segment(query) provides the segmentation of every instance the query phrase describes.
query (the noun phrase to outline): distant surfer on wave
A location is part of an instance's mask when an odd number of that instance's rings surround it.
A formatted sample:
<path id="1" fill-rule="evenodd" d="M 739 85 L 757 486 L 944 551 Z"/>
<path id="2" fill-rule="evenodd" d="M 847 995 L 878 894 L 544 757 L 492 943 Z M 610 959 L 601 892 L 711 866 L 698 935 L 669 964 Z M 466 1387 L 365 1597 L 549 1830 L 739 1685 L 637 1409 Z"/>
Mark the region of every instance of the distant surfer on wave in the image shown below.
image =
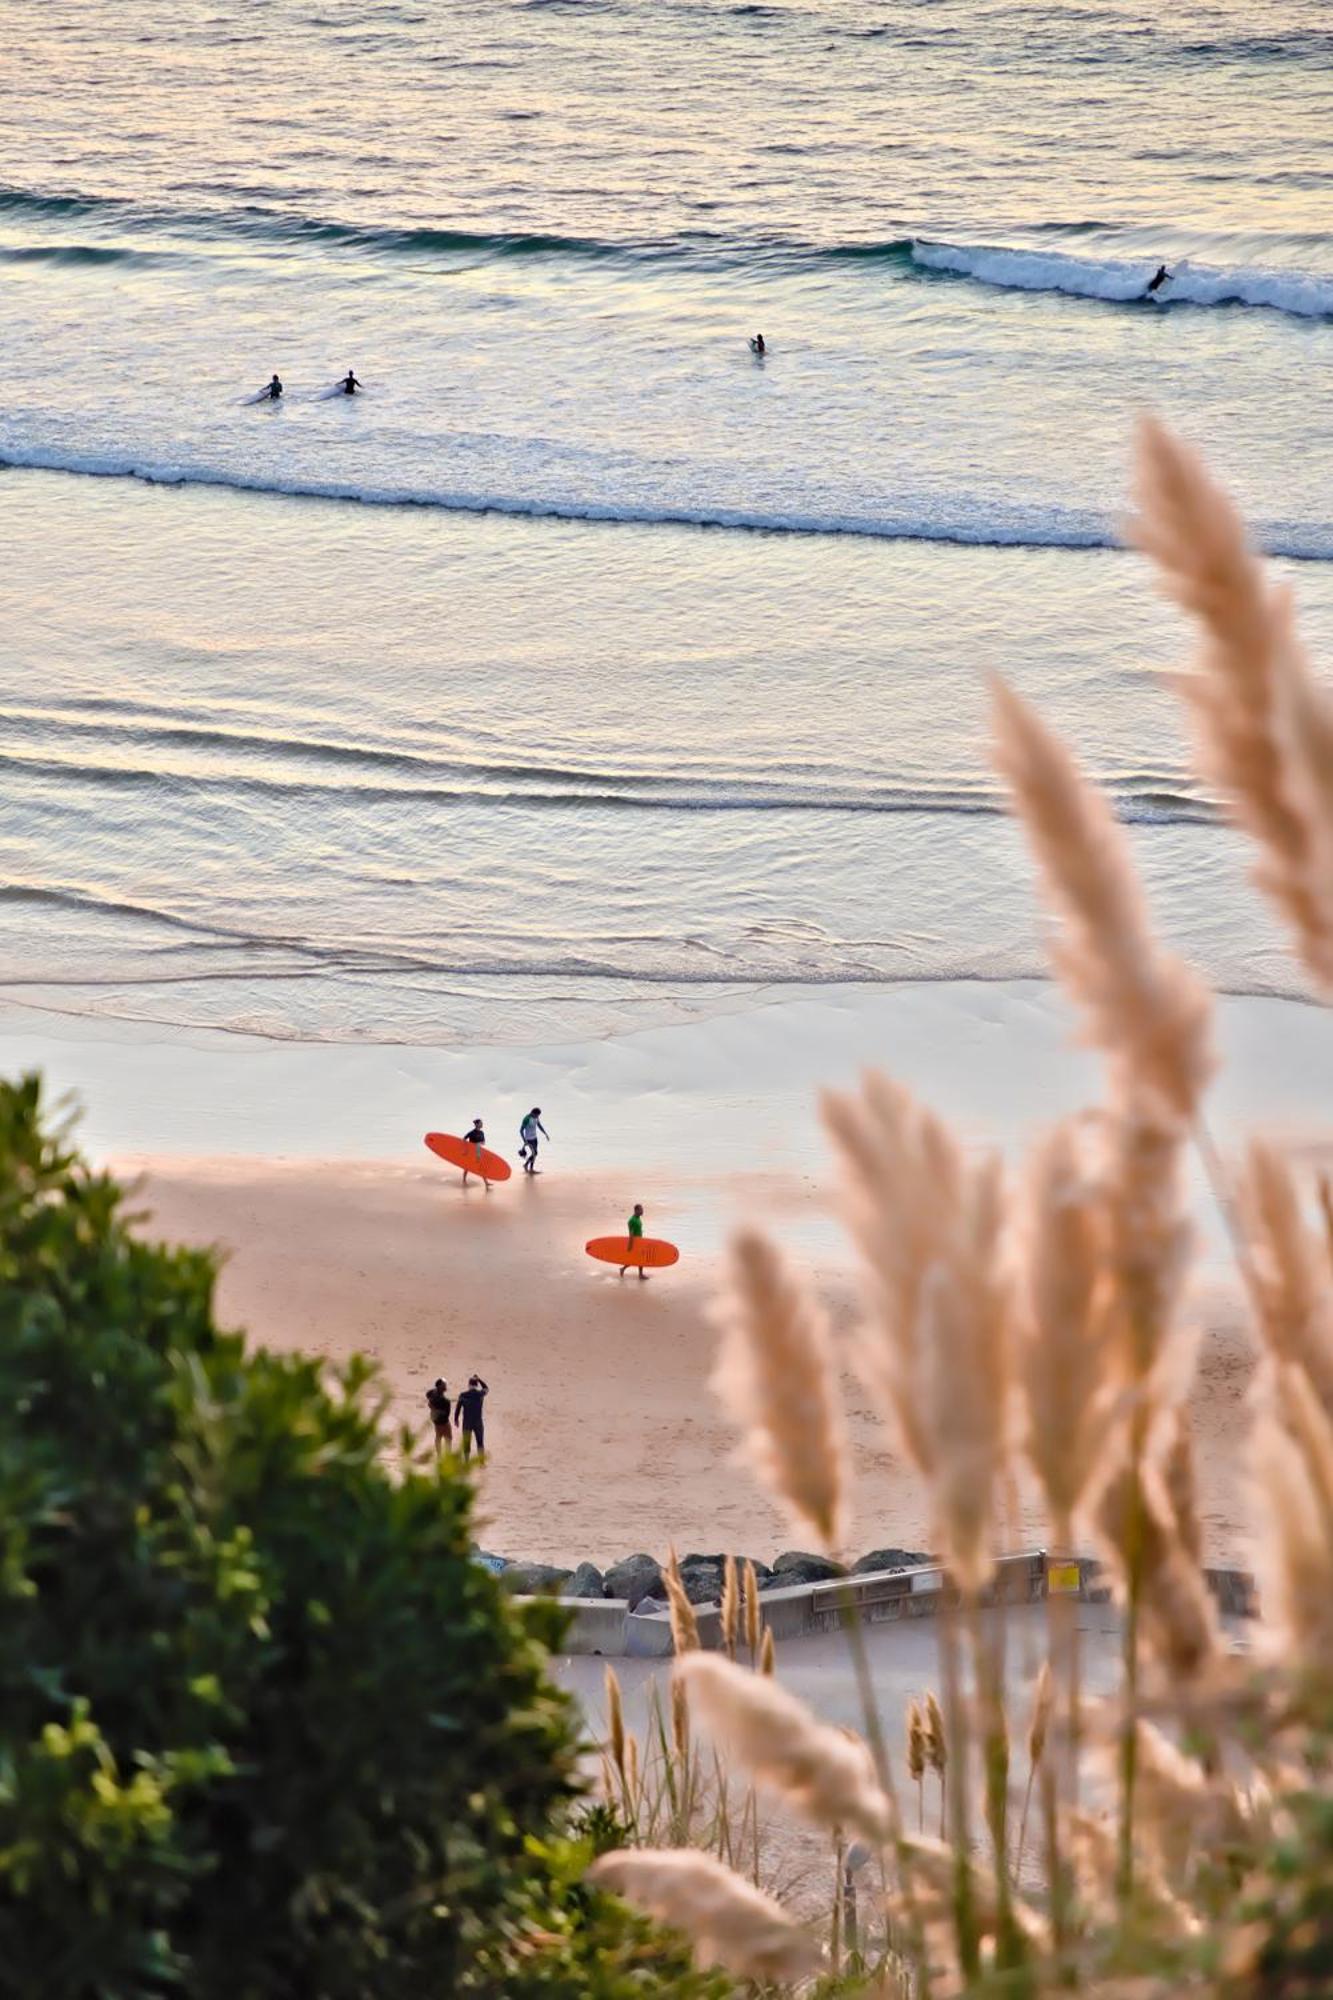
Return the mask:
<path id="1" fill-rule="evenodd" d="M 542 1124 L 540 1107 L 534 1107 L 522 1120 L 520 1128 L 520 1146 L 519 1158 L 523 1163 L 525 1173 L 532 1175 L 538 1171 L 536 1164 L 538 1153 L 538 1135 L 549 1140 L 549 1135 Z"/>
<path id="2" fill-rule="evenodd" d="M 489 1180 L 482 1171 L 480 1153 L 486 1142 L 481 1117 L 476 1117 L 471 1128 L 464 1136 L 464 1144 L 473 1146 L 476 1165 L 473 1170 L 481 1180 L 488 1194 L 491 1190 Z M 463 1167 L 463 1185 L 466 1186 L 468 1181 L 468 1167 Z"/>
<path id="3" fill-rule="evenodd" d="M 1167 266 L 1162 263 L 1146 288 L 1145 297 L 1153 297 L 1169 279 L 1171 274 Z"/>
<path id="4" fill-rule="evenodd" d="M 350 368 L 346 375 L 340 382 L 339 386 L 342 392 L 350 397 L 363 387 L 355 376 L 354 372 Z"/>
<path id="5" fill-rule="evenodd" d="M 758 357 L 764 357 L 767 351 L 765 339 L 761 332 L 751 337 L 749 344 L 750 351 Z"/>
<path id="6" fill-rule="evenodd" d="M 634 1253 L 637 1245 L 641 1245 L 644 1232 L 644 1212 L 643 1203 L 636 1204 L 627 1222 L 629 1260 L 621 1269 L 621 1277 L 634 1259 Z M 641 1280 L 645 1280 L 647 1274 L 641 1263 L 637 1272 Z"/>

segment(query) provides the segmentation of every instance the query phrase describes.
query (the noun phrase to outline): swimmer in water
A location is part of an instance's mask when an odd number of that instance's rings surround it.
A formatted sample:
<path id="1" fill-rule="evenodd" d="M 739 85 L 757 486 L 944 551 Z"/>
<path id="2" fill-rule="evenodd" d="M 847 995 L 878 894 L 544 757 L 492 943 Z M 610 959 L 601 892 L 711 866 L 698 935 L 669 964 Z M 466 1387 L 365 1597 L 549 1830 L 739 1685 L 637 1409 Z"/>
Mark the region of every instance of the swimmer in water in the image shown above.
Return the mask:
<path id="1" fill-rule="evenodd" d="M 1153 296 L 1169 279 L 1171 274 L 1166 266 L 1162 264 L 1147 286 L 1145 296 Z"/>
<path id="2" fill-rule="evenodd" d="M 283 395 L 283 385 L 279 377 L 275 372 L 266 388 L 260 392 L 260 400 L 269 400 L 276 401 L 281 399 Z"/>
<path id="3" fill-rule="evenodd" d="M 350 396 L 354 394 L 363 387 L 355 376 L 353 371 L 349 370 L 339 385 L 343 393 Z"/>
<path id="4" fill-rule="evenodd" d="M 752 336 L 749 342 L 750 351 L 757 356 L 766 356 L 766 343 L 763 335 L 760 333 Z"/>

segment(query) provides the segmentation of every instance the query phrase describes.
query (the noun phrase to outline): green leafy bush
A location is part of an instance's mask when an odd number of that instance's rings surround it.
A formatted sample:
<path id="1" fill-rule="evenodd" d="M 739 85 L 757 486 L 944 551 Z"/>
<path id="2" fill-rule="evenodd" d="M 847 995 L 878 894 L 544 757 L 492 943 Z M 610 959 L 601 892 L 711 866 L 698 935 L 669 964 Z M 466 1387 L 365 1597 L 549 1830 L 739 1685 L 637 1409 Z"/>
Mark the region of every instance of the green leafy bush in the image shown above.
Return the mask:
<path id="1" fill-rule="evenodd" d="M 588 1854 L 562 1834 L 577 1789 L 574 1717 L 542 1672 L 558 1612 L 516 1609 L 470 1557 L 470 1486 L 449 1467 L 383 1465 L 382 1397 L 372 1370 L 248 1350 L 212 1320 L 213 1259 L 144 1243 L 127 1229 L 121 1190 L 44 1129 L 37 1080 L 0 1088 L 0 1992 L 45 2000 L 173 1994 L 251 1997 L 637 1992 L 646 1955 L 673 1984 L 681 1962 L 615 1905 L 572 1886 Z"/>

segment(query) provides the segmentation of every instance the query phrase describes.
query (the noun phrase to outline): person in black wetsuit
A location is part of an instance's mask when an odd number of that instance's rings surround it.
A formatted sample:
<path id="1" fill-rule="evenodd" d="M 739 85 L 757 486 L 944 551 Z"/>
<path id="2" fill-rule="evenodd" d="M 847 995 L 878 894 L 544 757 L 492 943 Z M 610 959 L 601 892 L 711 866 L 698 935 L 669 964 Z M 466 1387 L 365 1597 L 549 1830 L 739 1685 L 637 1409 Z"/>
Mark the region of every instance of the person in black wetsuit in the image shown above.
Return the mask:
<path id="1" fill-rule="evenodd" d="M 276 402 L 281 399 L 284 392 L 282 383 L 279 377 L 275 372 L 266 388 L 260 392 L 260 400 L 268 399 Z"/>
<path id="2" fill-rule="evenodd" d="M 461 1433 L 464 1460 L 469 1459 L 474 1440 L 480 1461 L 485 1460 L 484 1401 L 489 1392 L 487 1384 L 476 1374 L 469 1376 L 467 1388 L 457 1396 L 455 1411 Z"/>
<path id="3" fill-rule="evenodd" d="M 363 387 L 355 376 L 353 371 L 349 369 L 346 375 L 341 381 L 340 386 L 343 392 L 349 396 L 354 394 Z"/>
<path id="4" fill-rule="evenodd" d="M 437 1378 L 434 1384 L 425 1394 L 434 1430 L 435 1446 L 437 1457 L 442 1447 L 452 1446 L 451 1406 L 444 1378 Z"/>
<path id="5" fill-rule="evenodd" d="M 485 1146 L 485 1135 L 481 1118 L 477 1116 L 474 1120 L 472 1127 L 464 1136 L 464 1143 L 473 1146 L 479 1150 Z M 488 1193 L 490 1192 L 490 1182 L 480 1170 L 480 1159 L 472 1170 L 482 1182 Z M 463 1170 L 463 1185 L 467 1185 L 469 1169 L 465 1166 Z"/>
<path id="6" fill-rule="evenodd" d="M 761 332 L 751 338 L 749 344 L 751 352 L 757 356 L 762 357 L 766 355 L 766 342 Z"/>
<path id="7" fill-rule="evenodd" d="M 1171 274 L 1166 266 L 1162 264 L 1147 285 L 1145 296 L 1154 296 L 1157 292 L 1169 279 Z"/>

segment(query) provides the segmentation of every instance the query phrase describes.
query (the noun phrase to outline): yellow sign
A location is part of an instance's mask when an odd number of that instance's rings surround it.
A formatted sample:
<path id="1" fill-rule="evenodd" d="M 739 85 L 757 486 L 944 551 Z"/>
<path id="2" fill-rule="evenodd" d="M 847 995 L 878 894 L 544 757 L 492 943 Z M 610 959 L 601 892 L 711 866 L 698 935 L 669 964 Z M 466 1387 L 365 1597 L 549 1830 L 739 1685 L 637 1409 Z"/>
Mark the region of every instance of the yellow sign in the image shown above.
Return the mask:
<path id="1" fill-rule="evenodd" d="M 1047 1585 L 1048 1593 L 1057 1594 L 1077 1594 L 1080 1589 L 1081 1577 L 1079 1564 L 1075 1563 L 1050 1563 L 1047 1570 Z"/>

